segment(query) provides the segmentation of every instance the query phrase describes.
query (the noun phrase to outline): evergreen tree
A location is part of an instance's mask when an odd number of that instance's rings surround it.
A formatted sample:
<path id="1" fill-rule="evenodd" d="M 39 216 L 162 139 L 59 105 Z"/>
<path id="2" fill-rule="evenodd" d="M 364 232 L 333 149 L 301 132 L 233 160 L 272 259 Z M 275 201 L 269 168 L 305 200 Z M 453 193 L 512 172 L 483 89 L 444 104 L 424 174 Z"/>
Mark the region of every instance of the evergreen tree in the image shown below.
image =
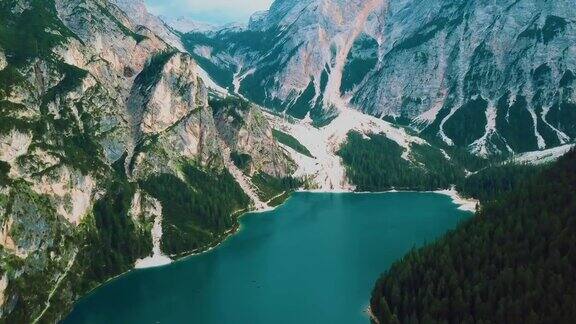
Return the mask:
<path id="1" fill-rule="evenodd" d="M 576 167 L 576 152 L 572 151 L 552 167 L 535 172 L 510 190 L 504 190 L 502 196 L 490 194 L 488 199 L 476 216 L 433 244 L 412 252 L 391 267 L 378 281 L 372 295 L 371 306 L 373 313 L 381 323 L 392 323 L 397 320 L 403 323 L 520 323 L 572 323 L 576 317 Z"/>

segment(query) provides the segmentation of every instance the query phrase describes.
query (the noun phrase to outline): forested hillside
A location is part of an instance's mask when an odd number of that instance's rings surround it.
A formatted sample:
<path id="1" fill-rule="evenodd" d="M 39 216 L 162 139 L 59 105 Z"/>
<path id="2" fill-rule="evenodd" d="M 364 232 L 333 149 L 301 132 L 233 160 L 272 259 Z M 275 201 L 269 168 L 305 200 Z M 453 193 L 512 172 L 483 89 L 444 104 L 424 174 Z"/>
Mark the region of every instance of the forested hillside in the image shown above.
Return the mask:
<path id="1" fill-rule="evenodd" d="M 524 164 L 511 161 L 503 161 L 497 158 L 485 159 L 473 155 L 459 148 L 446 148 L 442 150 L 433 145 L 423 144 L 412 144 L 409 152 L 382 134 L 372 134 L 368 136 L 364 136 L 356 132 L 349 132 L 346 141 L 337 153 L 341 157 L 346 169 L 347 178 L 356 186 L 356 191 L 419 190 L 429 190 L 448 189 L 454 186 L 461 195 L 474 198 L 484 202 L 501 197 L 518 186 L 522 186 L 530 177 L 548 168 L 547 164 L 541 165 Z"/>
<path id="2" fill-rule="evenodd" d="M 442 188 L 448 188 L 464 177 L 464 168 L 455 162 L 447 160 L 439 149 L 425 144 L 420 145 L 412 144 L 410 154 L 405 156 L 405 150 L 395 142 L 380 134 L 373 134 L 366 138 L 356 132 L 350 132 L 346 142 L 337 153 L 341 157 L 346 168 L 347 177 L 356 186 L 358 191 L 384 191 L 392 189 L 403 190 L 434 190 Z"/>
<path id="3" fill-rule="evenodd" d="M 504 164 L 496 164 L 485 168 L 460 180 L 457 186 L 457 192 L 468 197 L 473 197 L 483 202 L 506 198 L 506 193 L 523 186 L 530 181 L 532 177 L 549 168 L 551 165 L 535 165 L 525 164 L 508 163 Z"/>
<path id="4" fill-rule="evenodd" d="M 0 8 L 0 323 L 54 323 L 59 321 L 79 298 L 105 281 L 141 265 L 143 261 L 165 253 L 174 259 L 193 251 L 205 250 L 219 241 L 235 227 L 237 213 L 253 208 L 255 194 L 246 196 L 253 186 L 248 177 L 234 171 L 228 162 L 231 150 L 250 155 L 252 173 L 265 172 L 281 177 L 292 175 L 293 163 L 283 152 L 258 107 L 251 106 L 241 115 L 243 122 L 216 114 L 208 99 L 222 94 L 209 87 L 212 83 L 188 53 L 179 52 L 172 39 L 162 37 L 134 20 L 136 15 L 126 13 L 109 0 L 1 0 Z"/>
<path id="5" fill-rule="evenodd" d="M 576 315 L 576 217 L 576 152 L 572 151 L 560 160 L 551 168 L 535 175 L 502 198 L 485 204 L 481 211 L 472 219 L 430 246 L 413 251 L 391 267 L 378 281 L 372 295 L 371 310 L 377 320 L 384 323 L 572 323 Z"/>

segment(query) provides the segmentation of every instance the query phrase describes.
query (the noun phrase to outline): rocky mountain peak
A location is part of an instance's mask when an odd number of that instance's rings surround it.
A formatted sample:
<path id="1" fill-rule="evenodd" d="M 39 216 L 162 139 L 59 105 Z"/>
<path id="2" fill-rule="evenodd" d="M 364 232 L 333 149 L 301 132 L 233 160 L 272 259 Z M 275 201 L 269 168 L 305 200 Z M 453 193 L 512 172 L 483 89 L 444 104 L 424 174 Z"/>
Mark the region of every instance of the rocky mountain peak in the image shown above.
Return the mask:
<path id="1" fill-rule="evenodd" d="M 182 33 L 195 32 L 208 32 L 217 30 L 222 27 L 213 24 L 199 21 L 190 18 L 184 17 L 171 18 L 169 17 L 160 16 L 159 18 L 171 27 L 177 31 Z"/>
<path id="2" fill-rule="evenodd" d="M 137 261 L 160 256 L 171 261 L 164 253 L 177 257 L 211 245 L 235 225 L 234 212 L 263 206 L 249 177 L 233 165 L 229 146 L 222 138 L 233 125 L 220 121 L 216 127 L 215 115 L 208 99 L 227 95 L 225 91 L 215 92 L 207 88 L 210 79 L 189 54 L 178 50 L 179 38 L 158 19 L 148 14 L 141 1 L 69 0 L 8 0 L 0 3 L 0 15 L 3 25 L 0 29 L 0 199 L 0 256 L 2 260 L 0 290 L 0 323 L 58 322 L 78 298 L 108 279 L 132 269 Z M 271 137 L 271 125 L 261 118 L 248 117 L 250 130 L 239 126 L 238 137 L 246 140 L 242 154 L 252 154 L 253 172 L 277 172 L 266 179 L 291 175 L 293 164 Z M 251 116 L 260 116 L 259 107 L 253 106 Z M 257 154 L 265 147 L 267 156 Z M 219 198 L 226 195 L 224 204 Z"/>
<path id="3" fill-rule="evenodd" d="M 573 92 L 564 90 L 573 82 L 561 83 L 562 78 L 576 69 L 573 52 L 576 29 L 572 18 L 575 8 L 567 1 L 545 3 L 533 0 L 507 1 L 488 5 L 481 1 L 335 1 L 286 1 L 274 1 L 269 11 L 255 15 L 247 31 L 223 31 L 209 35 L 210 41 L 184 37 L 187 47 L 194 56 L 203 58 L 202 65 L 218 71 L 219 82 L 258 103 L 302 119 L 308 116 L 315 120 L 327 119 L 343 107 L 350 107 L 376 116 L 402 120 L 424 136 L 434 141 L 439 140 L 448 146 L 458 146 L 482 156 L 517 153 L 561 145 L 574 138 L 574 118 L 564 122 L 556 116 L 573 116 Z M 510 120 L 508 111 L 519 112 Z M 463 129 L 455 125 L 467 124 Z"/>
<path id="4" fill-rule="evenodd" d="M 184 49 L 179 38 L 167 24 L 158 17 L 148 12 L 147 8 L 143 0 L 111 0 L 111 2 L 115 4 L 125 12 L 136 24 L 144 26 L 148 28 L 165 41 L 171 46 L 181 51 L 185 50 Z"/>
<path id="5" fill-rule="evenodd" d="M 195 63 L 188 55 L 172 52 L 163 52 L 157 54 L 150 59 L 142 72 L 135 79 L 128 104 L 128 109 L 132 112 L 135 124 L 139 127 L 143 134 L 158 134 L 188 115 L 195 109 L 201 109 L 207 107 L 207 91 L 197 72 Z"/>

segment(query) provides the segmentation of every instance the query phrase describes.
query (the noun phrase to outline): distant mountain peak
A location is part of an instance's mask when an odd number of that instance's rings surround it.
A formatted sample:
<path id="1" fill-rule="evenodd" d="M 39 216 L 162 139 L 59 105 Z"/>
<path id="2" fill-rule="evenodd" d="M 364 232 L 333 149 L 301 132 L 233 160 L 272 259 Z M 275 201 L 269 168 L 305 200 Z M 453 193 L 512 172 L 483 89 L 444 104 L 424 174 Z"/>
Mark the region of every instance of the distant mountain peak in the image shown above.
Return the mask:
<path id="1" fill-rule="evenodd" d="M 171 27 L 177 31 L 184 33 L 193 32 L 206 32 L 213 31 L 220 28 L 222 26 L 206 22 L 199 21 L 191 18 L 182 16 L 175 18 L 164 16 L 160 16 L 158 17 Z"/>
<path id="2" fill-rule="evenodd" d="M 143 0 L 109 0 L 115 4 L 127 14 L 134 23 L 145 26 L 160 37 L 170 45 L 181 51 L 185 50 L 178 36 L 172 32 L 168 26 L 159 18 L 149 12 Z"/>
<path id="3" fill-rule="evenodd" d="M 269 10 L 261 10 L 263 11 L 258 11 L 252 14 L 249 20 L 249 21 L 248 25 L 249 29 L 261 29 L 261 27 L 264 23 L 267 16 L 268 16 Z"/>

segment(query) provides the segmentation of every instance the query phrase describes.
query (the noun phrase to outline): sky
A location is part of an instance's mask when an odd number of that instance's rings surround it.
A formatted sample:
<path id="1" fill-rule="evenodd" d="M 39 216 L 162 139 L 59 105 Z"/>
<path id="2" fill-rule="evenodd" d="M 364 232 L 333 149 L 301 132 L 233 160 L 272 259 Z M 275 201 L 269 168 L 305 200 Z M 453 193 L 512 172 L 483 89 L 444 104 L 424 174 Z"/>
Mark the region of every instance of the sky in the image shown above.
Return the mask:
<path id="1" fill-rule="evenodd" d="M 233 22 L 247 22 L 251 14 L 260 10 L 265 10 L 269 8 L 273 0 L 145 0 L 145 1 L 150 12 L 156 15 L 160 15 L 173 18 L 184 17 L 190 18 L 194 20 L 216 24 L 223 24 Z"/>

